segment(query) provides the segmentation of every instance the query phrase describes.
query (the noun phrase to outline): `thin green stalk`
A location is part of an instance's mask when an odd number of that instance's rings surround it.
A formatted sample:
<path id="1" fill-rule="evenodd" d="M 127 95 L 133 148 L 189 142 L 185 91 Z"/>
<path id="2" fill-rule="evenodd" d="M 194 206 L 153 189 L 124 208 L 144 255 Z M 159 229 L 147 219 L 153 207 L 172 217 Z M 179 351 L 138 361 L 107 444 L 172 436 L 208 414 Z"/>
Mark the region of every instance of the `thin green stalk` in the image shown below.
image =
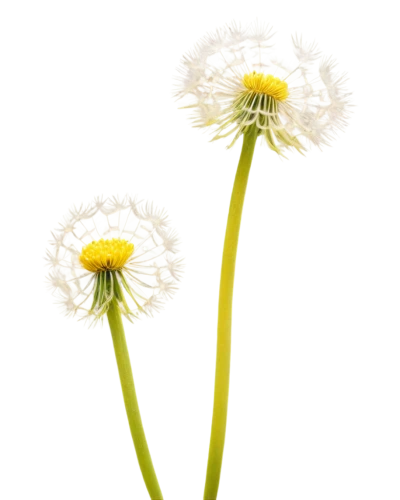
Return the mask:
<path id="1" fill-rule="evenodd" d="M 214 397 L 214 402 L 210 443 L 206 480 L 204 494 L 204 500 L 216 500 L 218 491 L 222 464 L 226 429 L 229 387 L 231 340 L 232 306 L 235 266 L 241 218 L 247 183 L 257 137 L 258 130 L 253 124 L 243 136 L 243 144 L 232 193 L 226 231 L 222 263 L 220 286 L 218 321 L 217 350 Z"/>
<path id="2" fill-rule="evenodd" d="M 146 439 L 141 419 L 132 373 L 129 355 L 120 310 L 114 298 L 109 308 L 107 315 L 111 331 L 118 368 L 125 406 L 130 428 L 139 464 L 146 487 L 152 500 L 164 500 L 160 489 L 151 458 Z"/>

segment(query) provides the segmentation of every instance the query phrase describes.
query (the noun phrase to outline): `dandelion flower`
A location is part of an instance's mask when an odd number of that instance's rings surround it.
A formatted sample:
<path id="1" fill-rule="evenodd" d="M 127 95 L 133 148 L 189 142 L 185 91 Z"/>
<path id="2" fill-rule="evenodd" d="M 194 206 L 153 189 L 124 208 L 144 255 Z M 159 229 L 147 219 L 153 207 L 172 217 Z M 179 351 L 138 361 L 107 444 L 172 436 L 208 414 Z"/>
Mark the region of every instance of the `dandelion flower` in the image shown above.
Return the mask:
<path id="1" fill-rule="evenodd" d="M 165 301 L 171 298 L 177 290 L 177 281 L 182 278 L 183 262 L 178 256 L 178 237 L 171 228 L 167 214 L 150 203 L 144 204 L 134 198 L 115 198 L 97 198 L 86 206 L 74 207 L 53 234 L 51 251 L 47 252 L 46 260 L 50 268 L 47 278 L 50 288 L 67 315 L 88 319 L 93 323 L 106 315 L 110 326 L 128 420 L 138 460 L 150 498 L 159 500 L 163 498 L 150 455 L 140 415 L 122 320 L 122 315 L 131 321 L 142 315 L 151 316 L 161 310 Z"/>
<path id="2" fill-rule="evenodd" d="M 295 64 L 288 66 L 278 59 L 272 48 L 272 29 L 256 23 L 244 29 L 234 23 L 203 38 L 191 53 L 185 55 L 179 69 L 181 75 L 176 95 L 188 101 L 187 108 L 193 108 L 193 124 L 198 127 L 211 127 L 214 132 L 214 140 L 231 136 L 230 148 L 238 138 L 252 127 L 264 138 L 270 148 L 279 154 L 289 149 L 305 150 L 307 143 L 321 146 L 329 143 L 338 130 L 342 130 L 346 124 L 349 113 L 349 94 L 345 87 L 346 77 L 336 72 L 336 64 L 333 59 L 322 57 L 315 43 L 307 44 L 298 35 L 292 38 L 295 60 Z"/>
<path id="3" fill-rule="evenodd" d="M 122 200 L 115 198 L 105 200 L 97 198 L 87 206 L 72 209 L 65 220 L 53 234 L 52 245 L 54 251 L 48 252 L 46 258 L 51 269 L 48 277 L 48 281 L 59 303 L 64 305 L 66 314 L 93 320 L 101 319 L 108 311 L 113 299 L 122 314 L 130 320 L 134 320 L 142 314 L 150 315 L 161 308 L 166 299 L 171 298 L 176 290 L 176 282 L 182 274 L 182 260 L 176 257 L 178 250 L 178 240 L 176 234 L 170 229 L 168 217 L 165 211 L 157 209 L 153 204 L 139 203 L 136 199 L 126 198 Z"/>
<path id="4" fill-rule="evenodd" d="M 249 173 L 257 138 L 261 137 L 272 151 L 283 156 L 292 149 L 303 154 L 309 145 L 320 147 L 329 144 L 339 131 L 345 128 L 349 114 L 349 93 L 346 89 L 346 76 L 338 73 L 336 62 L 331 58 L 322 57 L 316 43 L 305 43 L 299 35 L 292 38 L 295 63 L 286 65 L 274 52 L 271 41 L 272 33 L 270 28 L 255 23 L 243 29 L 234 23 L 205 36 L 183 59 L 179 69 L 180 73 L 176 96 L 185 100 L 185 108 L 192 109 L 192 122 L 195 127 L 209 128 L 213 133 L 213 140 L 229 137 L 229 148 L 243 135 L 242 149 L 232 194 L 225 236 L 220 286 L 216 370 L 213 417 L 204 498 L 216 500 L 218 493 L 225 439 L 228 404 L 233 289 L 236 257 L 242 211 Z"/>

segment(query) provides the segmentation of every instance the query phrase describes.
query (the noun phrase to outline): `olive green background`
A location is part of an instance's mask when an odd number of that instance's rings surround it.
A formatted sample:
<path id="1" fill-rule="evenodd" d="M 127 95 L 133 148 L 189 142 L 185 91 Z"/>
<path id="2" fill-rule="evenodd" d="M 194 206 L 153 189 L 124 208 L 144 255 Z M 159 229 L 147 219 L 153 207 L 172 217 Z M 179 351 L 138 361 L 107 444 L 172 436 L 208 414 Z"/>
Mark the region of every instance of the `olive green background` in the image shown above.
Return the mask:
<path id="1" fill-rule="evenodd" d="M 376 4 L 345 1 L 167 1 L 4 1 L 0 8 L 0 180 L 2 316 L 0 339 L 0 497 L 9 500 L 145 499 L 147 495 L 130 438 L 108 325 L 88 330 L 84 324 L 62 316 L 45 285 L 44 255 L 50 234 L 74 203 L 89 202 L 95 195 L 136 194 L 166 208 L 181 238 L 187 268 L 179 292 L 160 315 L 125 326 L 135 383 L 148 442 L 165 499 L 184 500 L 202 499 L 211 424 L 220 266 L 229 202 L 241 144 L 226 152 L 224 141 L 209 143 L 208 133 L 190 128 L 187 112 L 173 98 L 174 77 L 181 57 L 207 32 L 229 21 L 259 19 L 275 26 L 277 51 L 291 58 L 290 35 L 296 32 L 319 43 L 322 52 L 337 58 L 339 69 L 347 72 L 355 106 L 348 128 L 328 149 L 309 151 L 305 157 L 293 152 L 286 161 L 257 143 L 246 196 L 237 261 L 233 316 L 231 388 L 225 451 L 219 500 L 356 500 L 398 500 L 400 493 L 398 474 L 400 463 L 400 155 L 398 147 L 399 81 L 397 18 L 388 0 Z"/>

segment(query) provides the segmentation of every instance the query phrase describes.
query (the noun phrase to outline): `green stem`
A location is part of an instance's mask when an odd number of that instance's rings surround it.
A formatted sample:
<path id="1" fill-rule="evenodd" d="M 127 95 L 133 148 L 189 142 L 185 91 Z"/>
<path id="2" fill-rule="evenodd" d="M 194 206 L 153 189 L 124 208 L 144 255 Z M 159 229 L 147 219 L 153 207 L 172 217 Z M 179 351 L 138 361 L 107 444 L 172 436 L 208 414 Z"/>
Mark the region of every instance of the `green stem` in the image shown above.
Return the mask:
<path id="1" fill-rule="evenodd" d="M 220 284 L 218 321 L 217 351 L 215 381 L 213 415 L 206 480 L 204 494 L 204 500 L 216 500 L 218 491 L 222 464 L 226 429 L 229 387 L 231 340 L 232 306 L 235 266 L 241 218 L 246 189 L 258 131 L 255 126 L 251 126 L 244 135 L 242 149 L 234 184 L 231 199 L 224 244 Z"/>
<path id="2" fill-rule="evenodd" d="M 139 464 L 146 487 L 152 500 L 163 500 L 162 495 L 152 462 L 145 435 L 142 423 L 135 389 L 128 350 L 126 342 L 120 310 L 114 298 L 107 313 L 113 341 L 125 406 L 131 432 Z"/>

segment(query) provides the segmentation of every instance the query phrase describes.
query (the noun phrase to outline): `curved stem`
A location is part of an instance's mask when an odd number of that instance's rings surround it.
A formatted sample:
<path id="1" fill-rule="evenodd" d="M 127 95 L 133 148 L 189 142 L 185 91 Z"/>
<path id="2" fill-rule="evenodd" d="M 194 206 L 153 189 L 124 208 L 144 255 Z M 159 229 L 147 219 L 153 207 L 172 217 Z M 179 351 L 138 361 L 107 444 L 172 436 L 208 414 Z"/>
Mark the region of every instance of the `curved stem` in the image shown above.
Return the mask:
<path id="1" fill-rule="evenodd" d="M 130 428 L 139 464 L 146 487 L 152 500 L 163 500 L 162 495 L 152 462 L 145 435 L 141 419 L 132 373 L 129 355 L 120 310 L 114 298 L 107 313 L 109 323 L 113 341 L 115 353 L 126 410 Z"/>
<path id="2" fill-rule="evenodd" d="M 251 126 L 243 137 L 243 144 L 232 193 L 224 244 L 220 284 L 216 367 L 213 411 L 211 435 L 205 488 L 204 493 L 204 500 L 216 500 L 218 491 L 222 464 L 226 429 L 229 387 L 231 340 L 232 306 L 235 266 L 241 218 L 246 189 L 258 131 L 255 126 Z"/>

